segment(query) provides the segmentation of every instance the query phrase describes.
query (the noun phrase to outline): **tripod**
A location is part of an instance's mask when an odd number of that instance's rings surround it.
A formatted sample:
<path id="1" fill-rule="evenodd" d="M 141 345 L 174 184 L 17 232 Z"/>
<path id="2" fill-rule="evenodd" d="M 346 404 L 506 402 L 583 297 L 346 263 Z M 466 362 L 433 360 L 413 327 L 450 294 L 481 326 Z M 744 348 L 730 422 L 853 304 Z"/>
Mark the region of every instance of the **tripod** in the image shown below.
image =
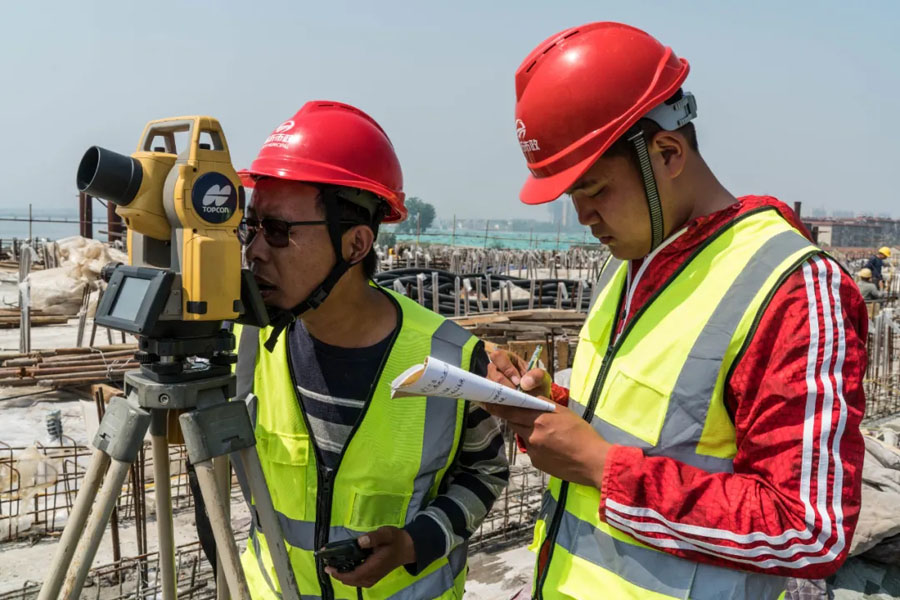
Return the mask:
<path id="1" fill-rule="evenodd" d="M 213 354 L 209 364 L 187 364 L 180 353 L 167 353 L 180 341 L 166 340 L 167 357 L 161 360 L 158 354 L 138 352 L 138 359 L 145 363 L 140 370 L 125 374 L 126 397 L 113 398 L 101 422 L 94 442 L 95 450 L 71 513 L 57 547 L 48 575 L 37 600 L 78 600 L 81 591 L 130 466 L 135 460 L 149 428 L 152 444 L 162 595 L 162 600 L 176 600 L 175 552 L 167 435 L 167 411 L 184 410 L 179 419 L 189 459 L 193 463 L 216 543 L 218 554 L 217 598 L 251 599 L 230 522 L 230 454 L 242 465 L 254 500 L 262 530 L 266 536 L 284 600 L 299 600 L 300 595 L 284 542 L 281 527 L 269 493 L 256 449 L 253 428 L 244 402 L 228 402 L 235 395 L 236 381 L 228 365 L 233 361 L 234 355 Z"/>

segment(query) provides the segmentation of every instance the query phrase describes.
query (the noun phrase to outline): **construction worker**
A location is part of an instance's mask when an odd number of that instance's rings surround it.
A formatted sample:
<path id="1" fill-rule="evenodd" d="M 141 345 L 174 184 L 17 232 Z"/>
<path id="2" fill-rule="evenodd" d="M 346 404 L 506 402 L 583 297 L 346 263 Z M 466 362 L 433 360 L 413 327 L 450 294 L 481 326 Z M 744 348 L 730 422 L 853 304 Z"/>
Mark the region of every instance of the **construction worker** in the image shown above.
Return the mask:
<path id="1" fill-rule="evenodd" d="M 867 267 L 860 270 L 857 274 L 859 280 L 858 284 L 862 297 L 866 302 L 870 302 L 882 299 L 885 295 L 872 281 L 872 271 Z"/>
<path id="2" fill-rule="evenodd" d="M 717 180 L 697 149 L 694 96 L 682 89 L 689 64 L 645 32 L 618 23 L 592 23 L 553 35 L 526 58 L 516 74 L 516 132 L 531 173 L 519 194 L 525 204 L 542 204 L 568 193 L 580 220 L 612 253 L 597 283 L 599 293 L 582 328 L 568 390 L 552 386 L 544 370 L 525 371 L 522 361 L 501 352 L 491 354 L 490 378 L 565 403 L 550 414 L 499 405 L 490 412 L 508 421 L 524 443 L 534 465 L 552 476 L 535 526 L 536 567 L 532 594 L 537 598 L 621 598 L 776 599 L 785 589 L 787 577 L 822 578 L 834 573 L 848 553 L 859 510 L 863 441 L 859 428 L 864 408 L 866 309 L 856 285 L 840 265 L 814 245 L 790 208 L 770 196 L 733 197 Z"/>
<path id="3" fill-rule="evenodd" d="M 865 266 L 871 271 L 873 280 L 879 290 L 883 290 L 885 285 L 882 269 L 884 265 L 884 261 L 891 256 L 891 251 L 889 247 L 884 246 L 879 249 L 876 254 L 869 258 Z"/>
<path id="4" fill-rule="evenodd" d="M 264 329 L 238 328 L 238 397 L 248 399 L 260 457 L 303 598 L 460 598 L 463 592 L 468 537 L 478 527 L 509 478 L 502 437 L 495 420 L 482 409 L 463 401 L 418 398 L 392 399 L 390 384 L 397 375 L 431 355 L 485 375 L 487 362 L 483 344 L 460 327 L 404 297 L 371 282 L 377 259 L 373 246 L 380 222 L 401 222 L 406 216 L 400 164 L 388 136 L 370 116 L 347 104 L 317 101 L 308 103 L 270 134 L 250 168 L 240 174 L 245 185 L 254 188 L 251 204 L 238 232 L 249 264 L 272 315 L 272 325 Z M 267 543 L 253 519 L 251 540 L 241 560 L 254 598 L 280 598 Z M 314 551 L 329 543 L 354 538 L 374 552 L 355 570 L 341 574 L 314 557 Z"/>

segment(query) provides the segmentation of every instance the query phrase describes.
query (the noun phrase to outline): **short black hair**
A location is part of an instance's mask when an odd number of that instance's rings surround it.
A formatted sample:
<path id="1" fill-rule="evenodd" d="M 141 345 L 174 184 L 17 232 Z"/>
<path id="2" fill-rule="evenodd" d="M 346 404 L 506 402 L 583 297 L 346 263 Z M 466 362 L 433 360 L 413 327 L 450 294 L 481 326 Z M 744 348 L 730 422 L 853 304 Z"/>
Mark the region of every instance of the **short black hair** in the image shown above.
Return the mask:
<path id="1" fill-rule="evenodd" d="M 374 215 L 370 215 L 369 211 L 360 205 L 339 197 L 338 202 L 341 221 L 351 221 L 340 226 L 342 234 L 359 224 L 369 227 L 373 233 L 373 241 L 369 251 L 361 262 L 364 276 L 370 280 L 377 270 L 378 258 L 375 248 L 375 240 L 377 240 L 379 227 L 384 216 L 383 203 L 377 208 Z"/>

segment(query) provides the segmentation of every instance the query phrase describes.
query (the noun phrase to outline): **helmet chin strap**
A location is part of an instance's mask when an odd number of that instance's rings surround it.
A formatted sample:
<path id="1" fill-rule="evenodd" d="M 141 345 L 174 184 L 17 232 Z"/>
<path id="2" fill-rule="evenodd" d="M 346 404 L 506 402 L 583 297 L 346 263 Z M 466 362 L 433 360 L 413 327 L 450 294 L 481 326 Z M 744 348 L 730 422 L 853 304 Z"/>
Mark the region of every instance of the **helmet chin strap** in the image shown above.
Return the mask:
<path id="1" fill-rule="evenodd" d="M 651 238 L 651 252 L 662 243 L 664 234 L 664 222 L 662 208 L 643 129 L 637 123 L 625 134 L 626 138 L 632 145 L 637 159 L 643 182 L 650 216 Z M 657 106 L 643 117 L 652 120 L 664 130 L 673 132 L 694 119 L 697 115 L 697 105 L 693 94 L 679 89 L 670 99 Z"/>
<path id="2" fill-rule="evenodd" d="M 328 231 L 332 246 L 336 259 L 336 263 L 322 282 L 302 301 L 289 310 L 272 307 L 268 307 L 269 314 L 272 331 L 264 345 L 270 353 L 274 350 L 279 335 L 297 318 L 308 311 L 316 309 L 323 304 L 341 277 L 355 264 L 343 259 L 340 207 L 338 201 L 337 188 L 326 186 L 321 189 L 321 197 L 324 205 Z"/>
<path id="3" fill-rule="evenodd" d="M 626 139 L 632 144 L 638 163 L 643 183 L 650 216 L 651 240 L 651 252 L 662 243 L 664 234 L 664 224 L 662 208 L 646 142 L 642 128 L 636 124 L 626 135 Z"/>

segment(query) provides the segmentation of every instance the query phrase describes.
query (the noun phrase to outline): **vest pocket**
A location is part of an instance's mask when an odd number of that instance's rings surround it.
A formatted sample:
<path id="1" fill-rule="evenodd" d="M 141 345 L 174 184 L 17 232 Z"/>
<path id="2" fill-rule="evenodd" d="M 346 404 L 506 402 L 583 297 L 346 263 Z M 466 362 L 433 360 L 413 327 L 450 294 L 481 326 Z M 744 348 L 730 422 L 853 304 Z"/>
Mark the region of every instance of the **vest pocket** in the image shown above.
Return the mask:
<path id="1" fill-rule="evenodd" d="M 348 510 L 347 521 L 349 528 L 360 531 L 368 531 L 384 526 L 404 527 L 406 511 L 411 498 L 411 493 L 397 493 L 370 491 L 364 491 L 353 486 L 350 505 Z"/>
<path id="2" fill-rule="evenodd" d="M 609 423 L 651 445 L 656 445 L 666 416 L 668 405 L 668 395 L 650 384 L 630 376 L 619 368 L 606 388 L 605 399 L 596 414 Z"/>
<path id="3" fill-rule="evenodd" d="M 291 519 L 305 520 L 305 508 L 307 492 L 307 475 L 310 446 L 309 436 L 304 434 L 278 434 L 257 429 L 257 440 L 259 453 L 275 509 Z"/>

